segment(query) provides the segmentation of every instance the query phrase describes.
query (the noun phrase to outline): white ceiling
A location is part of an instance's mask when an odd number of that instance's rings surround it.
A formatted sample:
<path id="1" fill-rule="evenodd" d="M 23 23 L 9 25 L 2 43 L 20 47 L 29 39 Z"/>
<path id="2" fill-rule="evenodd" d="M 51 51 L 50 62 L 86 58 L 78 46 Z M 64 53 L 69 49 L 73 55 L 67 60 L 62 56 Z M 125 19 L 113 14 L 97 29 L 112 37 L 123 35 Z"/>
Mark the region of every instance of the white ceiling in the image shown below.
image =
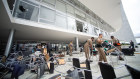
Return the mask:
<path id="1" fill-rule="evenodd" d="M 120 6 L 121 0 L 79 0 L 79 1 L 89 8 L 91 10 L 100 17 L 114 28 L 117 30 L 119 30 L 119 29 L 121 26 L 122 25 L 121 14 Z"/>

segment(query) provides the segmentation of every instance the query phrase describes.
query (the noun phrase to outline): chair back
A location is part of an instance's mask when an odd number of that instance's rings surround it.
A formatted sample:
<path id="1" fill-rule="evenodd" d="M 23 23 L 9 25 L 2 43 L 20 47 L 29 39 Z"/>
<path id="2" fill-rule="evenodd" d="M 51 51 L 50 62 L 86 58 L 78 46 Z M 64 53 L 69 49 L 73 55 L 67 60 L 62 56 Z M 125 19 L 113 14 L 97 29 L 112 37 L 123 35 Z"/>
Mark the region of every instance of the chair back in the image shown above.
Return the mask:
<path id="1" fill-rule="evenodd" d="M 86 59 L 86 68 L 89 70 L 91 70 L 90 65 L 90 61 Z"/>
<path id="2" fill-rule="evenodd" d="M 85 75 L 85 79 L 92 79 L 92 72 L 89 70 L 84 70 Z"/>
<path id="3" fill-rule="evenodd" d="M 101 63 L 100 61 L 99 65 L 100 69 L 103 79 L 112 79 L 116 78 L 115 71 L 114 73 L 114 68 L 110 65 L 105 63 Z"/>
<path id="4" fill-rule="evenodd" d="M 73 58 L 73 66 L 79 68 L 80 68 L 80 63 L 78 58 Z"/>

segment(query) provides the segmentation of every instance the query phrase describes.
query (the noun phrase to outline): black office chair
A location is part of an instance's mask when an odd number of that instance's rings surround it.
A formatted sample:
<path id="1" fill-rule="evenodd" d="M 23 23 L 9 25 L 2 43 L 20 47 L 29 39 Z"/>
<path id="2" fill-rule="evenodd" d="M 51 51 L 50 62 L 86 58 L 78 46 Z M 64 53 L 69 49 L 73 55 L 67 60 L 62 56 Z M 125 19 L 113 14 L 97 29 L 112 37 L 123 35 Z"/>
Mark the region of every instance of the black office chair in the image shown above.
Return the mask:
<path id="1" fill-rule="evenodd" d="M 111 65 L 103 63 L 99 63 L 100 70 L 102 75 L 103 79 L 112 79 L 116 78 L 116 77 L 113 67 Z"/>
<path id="2" fill-rule="evenodd" d="M 140 71 L 133 68 L 127 65 L 125 65 L 127 69 L 131 75 L 132 78 L 135 79 L 140 79 Z"/>
<path id="3" fill-rule="evenodd" d="M 73 66 L 77 68 L 80 68 L 80 63 L 78 58 L 73 58 Z"/>
<path id="4" fill-rule="evenodd" d="M 91 70 L 90 65 L 90 60 L 89 62 L 86 58 L 86 68 L 89 70 Z"/>
<path id="5" fill-rule="evenodd" d="M 92 79 L 92 72 L 89 70 L 84 70 L 85 75 L 85 79 Z"/>
<path id="6" fill-rule="evenodd" d="M 90 70 L 91 69 L 90 67 L 90 63 L 87 59 L 85 64 L 80 64 L 80 62 L 78 58 L 73 58 L 73 66 L 77 68 L 82 68 Z"/>
<path id="7" fill-rule="evenodd" d="M 114 71 L 114 68 L 110 65 L 106 63 L 101 63 L 100 61 L 99 65 L 103 79 L 114 79 L 114 78 L 118 79 L 123 78 L 129 76 L 131 75 L 129 74 L 123 76 L 117 77 L 116 76 L 116 75 Z"/>

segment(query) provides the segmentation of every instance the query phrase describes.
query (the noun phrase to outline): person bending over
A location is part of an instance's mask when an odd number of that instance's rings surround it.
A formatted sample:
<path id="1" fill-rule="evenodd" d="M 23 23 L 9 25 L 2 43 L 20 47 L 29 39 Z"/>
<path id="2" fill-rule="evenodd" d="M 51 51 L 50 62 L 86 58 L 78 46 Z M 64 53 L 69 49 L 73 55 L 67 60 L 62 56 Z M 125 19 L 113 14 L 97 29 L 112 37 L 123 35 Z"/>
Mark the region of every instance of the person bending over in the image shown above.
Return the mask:
<path id="1" fill-rule="evenodd" d="M 120 52 L 122 51 L 121 46 L 121 44 L 120 44 L 118 39 L 113 36 L 111 36 L 112 42 L 115 47 L 120 50 Z M 119 54 L 119 60 L 124 60 L 121 56 L 121 54 L 119 52 L 118 56 Z"/>

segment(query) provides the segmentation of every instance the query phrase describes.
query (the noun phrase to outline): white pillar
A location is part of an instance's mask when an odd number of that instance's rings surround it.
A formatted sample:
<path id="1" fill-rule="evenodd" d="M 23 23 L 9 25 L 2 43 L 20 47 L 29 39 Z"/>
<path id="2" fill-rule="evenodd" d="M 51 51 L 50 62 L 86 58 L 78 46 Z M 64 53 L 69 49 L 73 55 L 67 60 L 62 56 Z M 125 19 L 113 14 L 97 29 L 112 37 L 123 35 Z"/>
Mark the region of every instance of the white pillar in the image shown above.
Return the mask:
<path id="1" fill-rule="evenodd" d="M 13 40 L 14 33 L 14 29 L 11 29 L 7 43 L 4 55 L 7 57 L 10 52 Z"/>
<path id="2" fill-rule="evenodd" d="M 78 37 L 75 37 L 76 49 L 77 52 L 79 48 L 79 42 Z"/>

